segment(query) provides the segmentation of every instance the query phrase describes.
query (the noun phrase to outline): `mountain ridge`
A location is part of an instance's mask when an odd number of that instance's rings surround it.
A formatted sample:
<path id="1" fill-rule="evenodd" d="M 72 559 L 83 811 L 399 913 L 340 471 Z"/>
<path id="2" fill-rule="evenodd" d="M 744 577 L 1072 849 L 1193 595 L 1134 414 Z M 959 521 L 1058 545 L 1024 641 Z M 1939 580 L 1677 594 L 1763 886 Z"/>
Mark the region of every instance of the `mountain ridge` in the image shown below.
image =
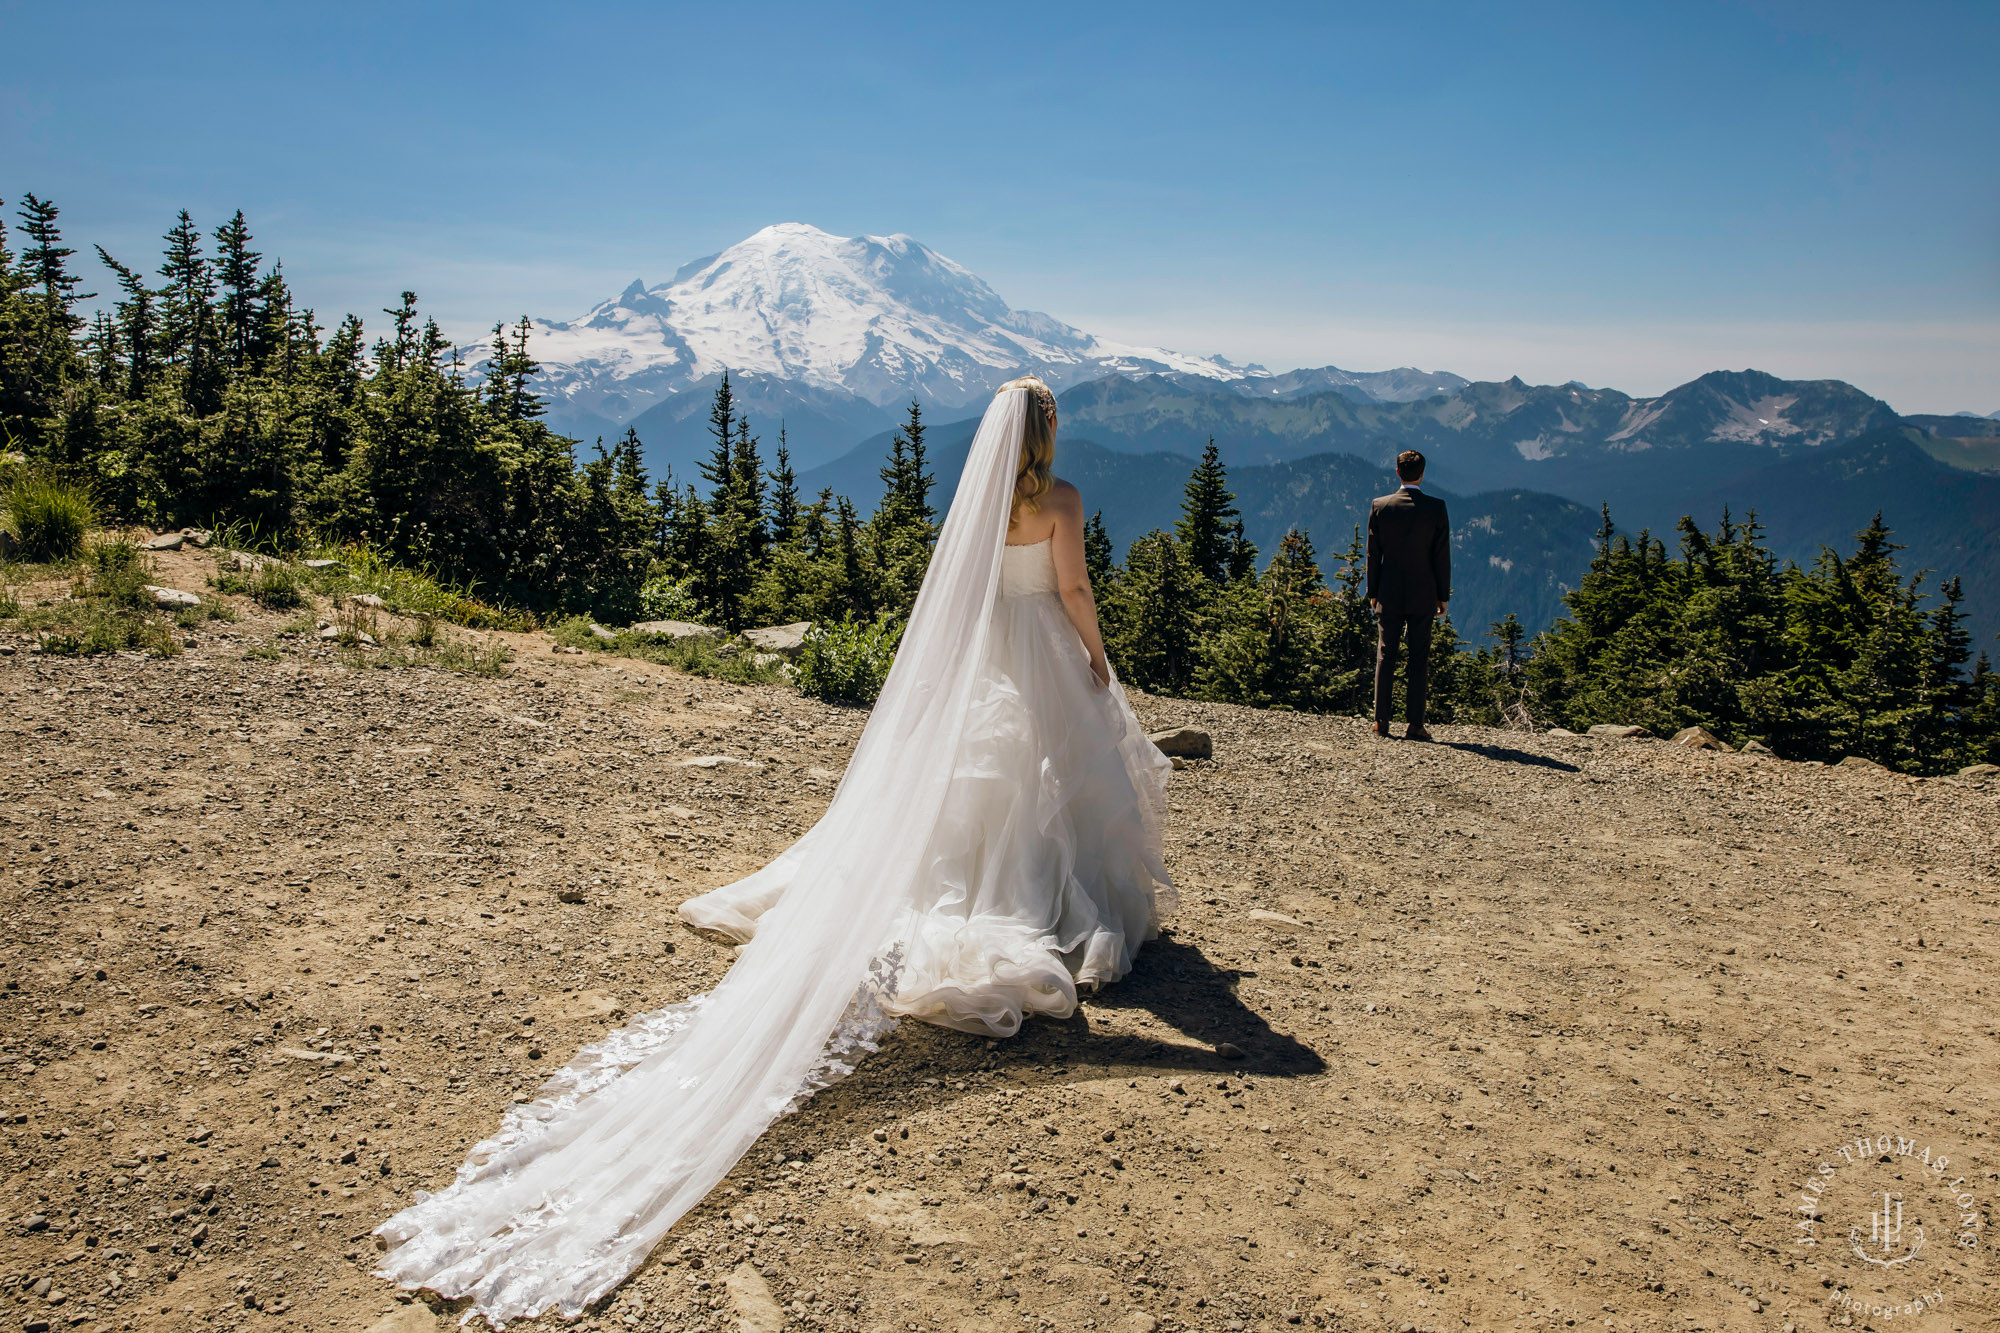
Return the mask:
<path id="1" fill-rule="evenodd" d="M 1524 621 L 1551 616 L 1605 504 L 1622 526 L 1668 532 L 1684 512 L 1712 524 L 1719 507 L 1787 509 L 1788 498 L 1769 489 L 1797 484 L 1832 506 L 1818 523 L 1786 518 L 1800 534 L 1859 528 L 1870 489 L 1853 478 L 1886 475 L 1888 450 L 1929 487 L 1890 487 L 1901 511 L 1890 516 L 1926 554 L 1965 561 L 1975 622 L 2000 629 L 2000 574 L 1978 563 L 1994 524 L 1961 502 L 2000 472 L 2000 416 L 1904 416 L 1844 380 L 1786 380 L 1752 368 L 1716 370 L 1650 397 L 1579 384 L 1535 385 L 1408 367 L 1362 373 L 1331 366 L 1280 371 L 1099 338 L 1042 312 L 1014 309 L 971 271 L 906 235 L 839 237 L 803 223 L 781 223 L 680 267 L 665 284 L 636 280 L 574 321 L 533 321 L 530 351 L 542 364 L 552 426 L 585 439 L 636 429 L 650 471 L 686 482 L 711 449 L 706 418 L 714 387 L 726 372 L 769 460 L 781 434 L 809 490 L 830 480 L 865 505 L 893 423 L 912 399 L 931 413 L 939 456 L 997 384 L 1022 373 L 1038 373 L 1059 392 L 1067 466 L 1092 468 L 1114 534 L 1132 535 L 1172 516 L 1181 476 L 1211 438 L 1230 467 L 1253 539 L 1268 553 L 1285 522 L 1303 522 L 1323 545 L 1341 541 L 1367 485 L 1337 455 L 1384 478 L 1395 453 L 1414 446 L 1430 456 L 1432 485 L 1462 498 L 1514 496 L 1480 503 L 1489 525 L 1464 539 L 1489 562 L 1493 597 L 1522 594 Z M 1872 439 L 1870 466 L 1813 470 L 1811 462 Z M 1504 530 L 1534 549 L 1516 557 L 1493 543 Z M 1512 571 L 1531 570 L 1537 591 L 1528 597 Z M 1892 447 L 1875 436 L 1907 429 Z"/>

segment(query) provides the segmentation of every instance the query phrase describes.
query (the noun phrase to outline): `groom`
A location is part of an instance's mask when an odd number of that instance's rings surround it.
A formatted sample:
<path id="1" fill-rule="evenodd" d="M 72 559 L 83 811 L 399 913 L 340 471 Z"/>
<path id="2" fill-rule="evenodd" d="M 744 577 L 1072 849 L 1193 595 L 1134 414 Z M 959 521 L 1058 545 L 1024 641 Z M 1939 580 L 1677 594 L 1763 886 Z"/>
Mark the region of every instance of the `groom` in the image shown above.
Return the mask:
<path id="1" fill-rule="evenodd" d="M 1424 725 L 1432 620 L 1445 614 L 1450 594 L 1449 522 L 1444 502 L 1420 491 L 1426 460 L 1420 452 L 1406 449 L 1395 460 L 1400 489 L 1371 503 L 1367 544 L 1367 599 L 1379 618 L 1378 654 L 1375 678 L 1374 734 L 1389 738 L 1393 677 L 1403 641 L 1407 634 L 1410 656 L 1406 671 L 1407 739 L 1430 741 Z"/>

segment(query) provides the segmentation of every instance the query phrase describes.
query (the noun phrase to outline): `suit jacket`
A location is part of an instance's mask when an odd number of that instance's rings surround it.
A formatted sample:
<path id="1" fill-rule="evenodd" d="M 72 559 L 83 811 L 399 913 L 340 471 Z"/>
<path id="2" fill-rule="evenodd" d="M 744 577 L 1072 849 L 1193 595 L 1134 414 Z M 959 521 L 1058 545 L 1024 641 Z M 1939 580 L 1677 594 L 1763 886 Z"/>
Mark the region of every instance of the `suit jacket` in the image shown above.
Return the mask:
<path id="1" fill-rule="evenodd" d="M 1373 500 L 1369 517 L 1367 547 L 1367 597 L 1380 602 L 1384 615 L 1431 616 L 1438 604 L 1450 600 L 1450 528 L 1445 502 L 1414 489 L 1399 489 L 1396 493 Z"/>

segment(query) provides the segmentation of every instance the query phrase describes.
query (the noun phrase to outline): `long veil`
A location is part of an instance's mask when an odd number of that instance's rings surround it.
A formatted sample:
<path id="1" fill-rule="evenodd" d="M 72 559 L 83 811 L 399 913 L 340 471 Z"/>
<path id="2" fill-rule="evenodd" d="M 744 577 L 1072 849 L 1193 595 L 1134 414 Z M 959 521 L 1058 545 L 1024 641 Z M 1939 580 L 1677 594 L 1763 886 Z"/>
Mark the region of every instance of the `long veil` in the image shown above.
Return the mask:
<path id="1" fill-rule="evenodd" d="M 583 1052 L 546 1084 L 534 1101 L 509 1111 L 498 1134 L 474 1148 L 451 1185 L 412 1204 L 375 1229 L 391 1245 L 376 1273 L 401 1285 L 464 1299 L 494 1324 L 555 1309 L 574 1318 L 628 1275 L 678 1219 L 702 1200 L 778 1116 L 850 1068 L 848 1061 L 890 1025 L 878 1003 L 894 961 L 878 956 L 909 896 L 945 798 L 988 636 L 1029 394 L 1014 388 L 998 394 L 982 420 L 891 671 L 825 816 L 773 864 L 732 888 L 775 899 L 727 975 L 712 992 L 638 1017 Z"/>

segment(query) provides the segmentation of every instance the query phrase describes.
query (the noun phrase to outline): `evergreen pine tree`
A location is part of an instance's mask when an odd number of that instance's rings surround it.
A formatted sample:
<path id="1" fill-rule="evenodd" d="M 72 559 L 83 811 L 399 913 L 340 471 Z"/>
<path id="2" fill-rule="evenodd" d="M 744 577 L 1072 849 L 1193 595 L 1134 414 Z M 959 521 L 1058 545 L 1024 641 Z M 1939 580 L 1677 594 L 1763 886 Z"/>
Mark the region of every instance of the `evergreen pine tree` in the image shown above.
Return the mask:
<path id="1" fill-rule="evenodd" d="M 862 555 L 862 529 L 855 507 L 849 498 L 843 495 L 835 498 L 834 551 L 835 569 L 840 600 L 845 609 L 852 612 L 857 620 L 872 619 L 876 609 L 876 602 Z"/>
<path id="2" fill-rule="evenodd" d="M 1256 573 L 1257 547 L 1247 539 L 1242 519 L 1238 518 L 1232 522 L 1229 532 L 1225 574 L 1229 582 L 1237 582 L 1251 577 Z"/>
<path id="3" fill-rule="evenodd" d="M 1116 642 L 1107 644 L 1122 677 L 1146 690 L 1166 694 L 1184 694 L 1193 681 L 1196 663 L 1196 627 L 1189 611 L 1201 578 L 1173 536 L 1157 529 L 1131 544 L 1123 573 L 1117 581 L 1117 606 L 1112 617 Z"/>
<path id="4" fill-rule="evenodd" d="M 34 338 L 27 277 L 16 265 L 8 240 L 4 219 L 0 217 L 0 438 L 12 437 L 25 440 L 35 436 L 32 420 L 41 414 L 33 366 Z"/>
<path id="5" fill-rule="evenodd" d="M 1296 527 L 1286 533 L 1261 579 L 1231 582 L 1220 606 L 1220 625 L 1206 636 L 1208 651 L 1197 673 L 1197 689 L 1203 696 L 1266 707 L 1314 709 L 1324 706 L 1329 664 L 1322 647 L 1323 613 L 1329 600 L 1309 537 Z"/>
<path id="6" fill-rule="evenodd" d="M 1230 576 L 1232 537 L 1241 538 L 1240 522 L 1232 528 L 1231 520 L 1239 518 L 1232 493 L 1227 489 L 1225 469 L 1220 460 L 1218 449 L 1212 436 L 1185 486 L 1181 518 L 1177 521 L 1175 532 L 1190 567 L 1214 584 L 1224 583 Z M 1249 558 L 1254 566 L 1254 549 Z"/>
<path id="7" fill-rule="evenodd" d="M 735 417 L 734 400 L 729 374 L 725 370 L 713 396 L 708 431 L 713 441 L 708 460 L 699 466 L 700 474 L 710 487 L 712 497 L 727 491 L 733 475 L 733 441 L 735 434 Z"/>
<path id="8" fill-rule="evenodd" d="M 652 502 L 649 481 L 643 460 L 641 440 L 634 427 L 629 425 L 613 449 L 611 495 L 612 504 L 617 515 L 621 542 L 629 548 L 650 548 L 659 526 L 659 513 Z"/>
<path id="9" fill-rule="evenodd" d="M 100 246 L 96 250 L 101 261 L 113 271 L 125 296 L 116 306 L 118 342 L 125 360 L 124 395 L 132 399 L 144 398 L 156 377 L 156 361 L 158 334 L 155 302 L 157 294 L 147 286 L 142 276 L 119 262 Z"/>
<path id="10" fill-rule="evenodd" d="M 929 493 L 935 479 L 928 471 L 921 406 L 912 400 L 905 423 L 891 436 L 889 460 L 879 471 L 885 495 L 866 527 L 874 583 L 874 608 L 893 617 L 903 617 L 911 610 L 926 571 L 937 530 Z"/>
<path id="11" fill-rule="evenodd" d="M 763 558 L 769 537 L 765 509 L 766 482 L 758 447 L 759 438 L 751 434 L 748 416 L 739 417 L 731 462 L 731 501 L 736 520 L 741 529 L 746 560 L 753 566 Z"/>
<path id="12" fill-rule="evenodd" d="M 781 420 L 779 441 L 775 453 L 776 465 L 771 471 L 771 538 L 777 544 L 795 543 L 800 536 L 802 516 L 795 473 L 790 462 L 785 428 Z"/>
<path id="13" fill-rule="evenodd" d="M 257 302 L 259 290 L 258 267 L 262 256 L 250 248 L 252 239 L 243 213 L 239 208 L 230 221 L 216 229 L 217 256 L 215 268 L 221 289 L 220 323 L 225 363 L 234 370 L 252 365 L 252 354 L 261 323 Z"/>
<path id="14" fill-rule="evenodd" d="M 93 298 L 96 293 L 78 293 L 80 279 L 69 272 L 67 261 L 76 252 L 64 246 L 57 223 L 59 208 L 28 193 L 20 212 L 23 234 L 27 242 L 19 259 L 29 287 L 38 292 L 43 324 L 51 336 L 67 340 L 82 329 L 85 321 L 74 310 L 79 301 Z"/>
<path id="15" fill-rule="evenodd" d="M 183 403 L 197 416 L 207 416 L 220 408 L 224 372 L 218 348 L 216 316 L 213 304 L 215 285 L 212 269 L 201 248 L 201 235 L 184 209 L 166 236 L 167 249 L 159 274 L 166 280 L 163 289 L 162 345 L 165 359 L 177 372 Z"/>
<path id="16" fill-rule="evenodd" d="M 1086 570 L 1092 585 L 1101 599 L 1112 581 L 1114 565 L 1113 546 L 1100 510 L 1094 512 L 1086 524 L 1084 539 Z"/>
<path id="17" fill-rule="evenodd" d="M 79 279 L 69 271 L 67 261 L 75 252 L 61 243 L 57 206 L 30 193 L 19 211 L 25 244 L 18 262 L 18 276 L 8 283 L 15 308 L 7 332 L 21 340 L 11 360 L 19 377 L 15 387 L 23 402 L 24 415 L 44 419 L 43 424 L 30 428 L 30 438 L 62 433 L 65 386 L 88 375 L 75 340 L 87 323 L 74 306 L 94 294 L 78 292 Z"/>

